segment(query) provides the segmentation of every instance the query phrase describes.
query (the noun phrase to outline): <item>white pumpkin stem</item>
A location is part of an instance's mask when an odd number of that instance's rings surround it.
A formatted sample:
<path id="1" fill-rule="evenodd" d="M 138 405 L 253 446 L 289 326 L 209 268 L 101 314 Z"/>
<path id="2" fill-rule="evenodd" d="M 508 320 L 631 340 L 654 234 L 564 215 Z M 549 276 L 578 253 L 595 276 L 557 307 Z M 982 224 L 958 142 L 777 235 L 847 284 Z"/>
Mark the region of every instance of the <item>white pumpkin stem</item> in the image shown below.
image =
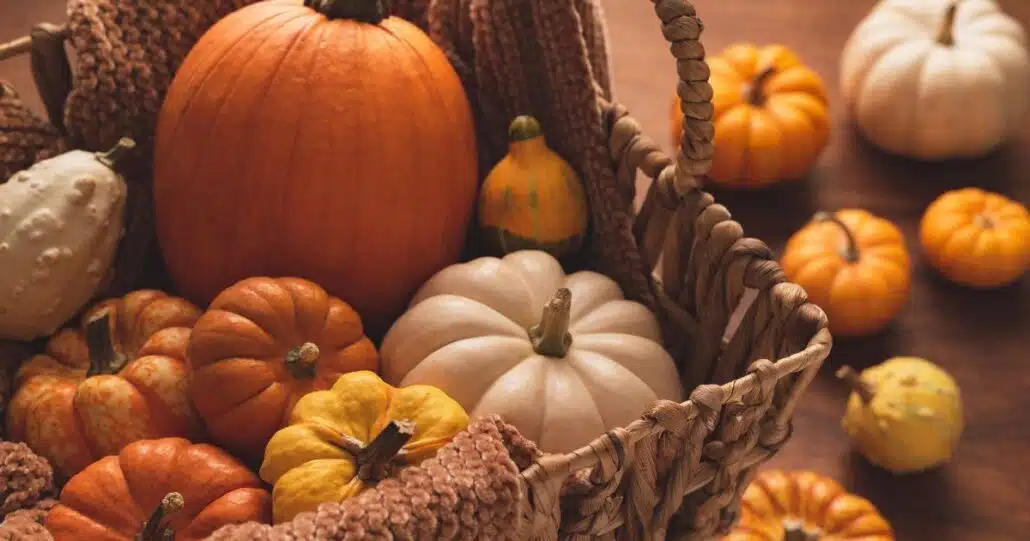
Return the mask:
<path id="1" fill-rule="evenodd" d="M 116 374 L 123 368 L 127 361 L 126 355 L 117 352 L 112 339 L 110 325 L 110 314 L 107 309 L 87 322 L 85 329 L 85 336 L 90 359 L 90 364 L 85 377 L 108 374 Z"/>
<path id="2" fill-rule="evenodd" d="M 840 228 L 845 236 L 845 245 L 841 250 L 841 255 L 847 262 L 852 263 L 859 261 L 860 257 L 857 241 L 852 231 L 845 223 L 832 213 L 824 212 L 820 212 L 815 215 L 814 220 L 818 222 L 828 221 L 834 224 Z"/>
<path id="3" fill-rule="evenodd" d="M 114 147 L 108 151 L 95 153 L 96 159 L 112 170 L 116 170 L 119 163 L 127 157 L 136 146 L 135 140 L 126 137 L 120 139 Z"/>
<path id="4" fill-rule="evenodd" d="M 285 355 L 284 360 L 287 368 L 295 378 L 302 379 L 309 379 L 315 377 L 315 364 L 320 355 L 320 349 L 315 343 L 307 342 L 299 346 L 289 349 Z"/>
<path id="5" fill-rule="evenodd" d="M 875 395 L 875 389 L 870 383 L 863 381 L 858 373 L 852 367 L 845 365 L 838 369 L 835 374 L 837 378 L 842 380 L 848 384 L 853 392 L 855 392 L 861 398 L 863 402 L 868 403 L 872 401 Z"/>
<path id="6" fill-rule="evenodd" d="M 821 537 L 819 534 L 807 531 L 804 526 L 800 521 L 784 521 L 784 534 L 783 541 L 818 541 Z"/>
<path id="7" fill-rule="evenodd" d="M 134 537 L 134 541 L 165 541 L 174 539 L 176 533 L 169 527 L 162 526 L 163 521 L 169 516 L 181 510 L 185 506 L 184 498 L 181 493 L 176 492 L 172 492 L 165 495 L 161 502 L 154 510 L 148 519 L 144 524 L 139 534 Z"/>
<path id="8" fill-rule="evenodd" d="M 401 451 L 414 435 L 416 426 L 412 421 L 391 420 L 373 440 L 366 445 L 352 437 L 344 437 L 344 449 L 354 457 L 357 468 L 356 476 L 364 483 L 375 483 L 389 476 L 398 462 L 402 460 Z"/>
<path id="9" fill-rule="evenodd" d="M 553 297 L 545 304 L 540 322 L 529 330 L 529 335 L 536 353 L 550 357 L 563 358 L 567 353 L 572 343 L 572 337 L 569 331 L 571 311 L 571 293 L 569 289 L 564 287 L 557 290 Z"/>
<path id="10" fill-rule="evenodd" d="M 936 41 L 943 46 L 952 46 L 954 43 L 954 26 L 958 5 L 958 1 L 950 3 L 946 10 L 937 34 Z"/>

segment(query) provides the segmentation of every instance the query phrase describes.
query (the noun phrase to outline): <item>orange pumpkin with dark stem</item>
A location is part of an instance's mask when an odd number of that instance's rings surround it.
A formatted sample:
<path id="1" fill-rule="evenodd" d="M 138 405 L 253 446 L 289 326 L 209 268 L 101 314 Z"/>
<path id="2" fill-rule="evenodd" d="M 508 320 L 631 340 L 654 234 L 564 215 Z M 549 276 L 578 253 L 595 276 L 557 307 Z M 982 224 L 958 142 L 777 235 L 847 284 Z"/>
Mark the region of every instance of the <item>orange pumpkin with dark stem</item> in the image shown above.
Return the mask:
<path id="1" fill-rule="evenodd" d="M 258 477 L 229 454 L 209 444 L 194 444 L 182 438 L 165 438 L 134 442 L 115 454 L 97 461 L 72 478 L 61 491 L 59 504 L 48 513 L 45 525 L 56 541 L 201 541 L 224 525 L 253 521 L 271 523 L 271 494 L 262 487 Z"/>
<path id="2" fill-rule="evenodd" d="M 827 143 L 831 129 L 827 92 L 820 76 L 805 65 L 793 51 L 781 45 L 756 46 L 751 44 L 734 44 L 720 54 L 706 58 L 710 71 L 709 83 L 712 88 L 713 120 L 715 152 L 708 177 L 715 183 L 738 188 L 766 186 L 777 181 L 801 177 L 813 166 Z M 672 142 L 676 147 L 681 143 L 683 118 L 678 95 L 673 101 L 671 116 Z"/>
<path id="3" fill-rule="evenodd" d="M 747 488 L 742 498 L 741 515 L 738 523 L 724 541 L 894 541 L 893 529 L 871 502 L 864 498 L 847 492 L 839 483 L 828 477 L 809 471 L 786 472 L 777 470 L 766 470 L 759 473 Z"/>
<path id="4" fill-rule="evenodd" d="M 361 319 L 352 308 L 316 284 L 302 279 L 256 277 L 241 281 L 218 295 L 194 327 L 189 346 L 189 357 L 194 372 L 190 394 L 214 441 L 248 463 L 260 463 L 266 444 L 275 432 L 287 424 L 294 405 L 300 397 L 314 390 L 329 389 L 343 373 L 361 370 L 378 371 L 378 353 L 370 340 L 364 336 Z"/>
<path id="5" fill-rule="evenodd" d="M 977 188 L 966 188 L 947 192 L 934 201 L 925 211 L 920 224 L 920 240 L 928 260 L 943 276 L 957 283 L 977 288 L 992 288 L 1007 285 L 1019 279 L 1030 267 L 1030 213 L 1025 206 L 1004 196 Z"/>
<path id="6" fill-rule="evenodd" d="M 70 477 L 97 459 L 117 452 L 127 444 L 137 440 L 170 436 L 194 437 L 202 433 L 202 426 L 188 398 L 189 368 L 186 358 L 190 329 L 202 312 L 188 301 L 153 290 L 139 290 L 122 297 L 101 302 L 82 315 L 83 328 L 64 328 L 49 340 L 44 351 L 22 365 L 15 379 L 15 391 L 6 415 L 8 439 L 26 443 L 36 452 L 50 461 L 59 477 Z"/>
<path id="7" fill-rule="evenodd" d="M 203 305 L 232 283 L 253 276 L 298 276 L 316 282 L 355 307 L 373 335 L 385 332 L 421 283 L 460 258 L 477 196 L 478 178 L 475 132 L 470 107 L 460 80 L 442 51 L 415 25 L 396 17 L 387 17 L 383 0 L 269 0 L 242 8 L 216 23 L 191 50 L 168 91 L 157 128 L 154 188 L 158 237 L 170 275 L 185 296 Z"/>
<path id="8" fill-rule="evenodd" d="M 805 289 L 811 302 L 821 307 L 828 316 L 830 331 L 836 336 L 862 336 L 879 332 L 891 322 L 906 303 L 911 285 L 911 261 L 902 233 L 892 222 L 859 209 L 847 209 L 832 213 L 821 213 L 789 239 L 783 251 L 780 264 L 787 278 Z"/>

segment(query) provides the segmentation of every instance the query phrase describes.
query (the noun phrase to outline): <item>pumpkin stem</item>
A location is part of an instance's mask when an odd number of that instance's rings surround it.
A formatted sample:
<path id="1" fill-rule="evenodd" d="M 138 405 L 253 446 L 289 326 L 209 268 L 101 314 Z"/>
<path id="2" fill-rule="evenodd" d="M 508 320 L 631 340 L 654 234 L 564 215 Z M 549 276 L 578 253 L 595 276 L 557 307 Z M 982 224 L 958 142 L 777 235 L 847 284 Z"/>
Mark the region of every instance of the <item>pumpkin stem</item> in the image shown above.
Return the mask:
<path id="1" fill-rule="evenodd" d="M 116 169 L 117 165 L 135 148 L 136 144 L 134 140 L 126 137 L 119 140 L 115 147 L 105 152 L 99 152 L 94 154 L 96 159 L 112 170 Z"/>
<path id="2" fill-rule="evenodd" d="M 979 214 L 975 217 L 975 221 L 978 226 L 984 229 L 994 229 L 997 225 L 997 221 L 992 217 L 986 214 Z"/>
<path id="3" fill-rule="evenodd" d="M 572 337 L 569 331 L 571 307 L 571 291 L 566 288 L 560 288 L 544 306 L 540 322 L 529 330 L 529 336 L 537 354 L 559 358 L 563 358 L 572 344 Z"/>
<path id="4" fill-rule="evenodd" d="M 377 24 L 390 16 L 392 5 L 392 0 L 305 0 L 304 5 L 322 14 L 332 20 L 345 19 L 372 24 Z"/>
<path id="5" fill-rule="evenodd" d="M 860 254 L 856 238 L 850 228 L 845 223 L 832 213 L 824 212 L 820 212 L 815 215 L 814 219 L 819 222 L 826 221 L 832 222 L 842 230 L 845 236 L 845 245 L 841 252 L 841 256 L 849 263 L 856 263 L 860 258 Z"/>
<path id="6" fill-rule="evenodd" d="M 537 119 L 529 115 L 519 115 L 510 124 L 508 133 L 510 142 L 514 143 L 533 139 L 543 135 L 542 128 Z"/>
<path id="7" fill-rule="evenodd" d="M 99 314 L 88 321 L 85 327 L 85 336 L 90 359 L 90 364 L 86 374 L 86 378 L 98 375 L 108 375 L 117 373 L 126 365 L 127 357 L 116 350 L 112 338 L 110 324 L 110 314 L 108 310 L 104 310 Z"/>
<path id="8" fill-rule="evenodd" d="M 307 342 L 299 346 L 292 348 L 286 352 L 284 360 L 287 368 L 295 378 L 302 379 L 309 379 L 315 376 L 315 364 L 320 355 L 320 349 L 315 343 Z"/>
<path id="9" fill-rule="evenodd" d="M 843 380 L 851 387 L 852 391 L 859 395 L 863 402 L 868 403 L 873 400 L 875 394 L 875 390 L 871 384 L 861 379 L 857 371 L 846 365 L 838 369 L 835 374 L 837 378 Z"/>
<path id="10" fill-rule="evenodd" d="M 162 523 L 168 516 L 180 510 L 184 507 L 184 499 L 181 493 L 175 492 L 171 492 L 164 496 L 161 502 L 154 510 L 148 519 L 144 524 L 140 533 L 134 537 L 134 541 L 162 541 L 174 539 L 175 533 L 170 527 L 163 526 Z"/>
<path id="11" fill-rule="evenodd" d="M 790 520 L 792 521 L 784 521 L 784 534 L 783 541 L 817 541 L 821 538 L 817 533 L 813 533 L 806 530 L 802 522 Z"/>
<path id="12" fill-rule="evenodd" d="M 408 421 L 391 420 L 371 442 L 365 445 L 351 438 L 345 440 L 345 449 L 354 456 L 357 469 L 357 477 L 364 483 L 375 483 L 389 476 L 396 464 L 400 459 L 399 455 L 402 449 L 410 440 L 413 436 L 415 431 L 415 423 Z"/>
<path id="13" fill-rule="evenodd" d="M 958 5 L 958 1 L 950 3 L 946 10 L 936 38 L 937 43 L 943 46 L 952 46 L 954 43 L 954 26 Z"/>
<path id="14" fill-rule="evenodd" d="M 748 102 L 755 106 L 759 106 L 763 104 L 765 100 L 765 96 L 763 88 L 766 82 L 776 71 L 776 66 L 769 66 L 761 71 L 750 84 L 745 87 L 745 96 Z"/>

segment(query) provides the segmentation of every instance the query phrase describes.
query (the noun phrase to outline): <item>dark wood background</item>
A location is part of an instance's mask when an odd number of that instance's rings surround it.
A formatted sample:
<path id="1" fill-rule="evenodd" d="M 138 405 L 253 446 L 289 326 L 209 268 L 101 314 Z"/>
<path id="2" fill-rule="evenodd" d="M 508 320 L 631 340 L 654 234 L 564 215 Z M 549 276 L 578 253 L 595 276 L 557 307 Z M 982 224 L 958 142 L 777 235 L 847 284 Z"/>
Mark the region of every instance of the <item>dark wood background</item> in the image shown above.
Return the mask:
<path id="1" fill-rule="evenodd" d="M 709 0 L 696 3 L 706 27 L 703 42 L 711 55 L 737 40 L 790 45 L 823 76 L 833 96 L 835 131 L 832 140 L 809 179 L 793 186 L 755 193 L 716 193 L 717 199 L 728 207 L 749 235 L 761 238 L 778 251 L 791 233 L 804 224 L 815 210 L 861 207 L 899 223 L 916 258 L 911 299 L 897 324 L 880 336 L 854 341 L 837 340 L 830 358 L 797 412 L 794 439 L 767 467 L 809 469 L 835 477 L 851 489 L 873 501 L 896 527 L 898 539 L 905 541 L 1019 541 L 1030 537 L 1030 276 L 1010 288 L 978 293 L 943 281 L 920 259 L 916 228 L 924 207 L 945 190 L 972 185 L 999 192 L 1026 204 L 1030 201 L 1030 118 L 1022 134 L 989 158 L 931 165 L 888 156 L 861 140 L 844 116 L 837 91 L 839 53 L 850 31 L 873 4 L 873 0 Z M 835 369 L 845 363 L 862 369 L 894 355 L 926 356 L 951 371 L 963 389 L 968 424 L 952 464 L 924 474 L 894 478 L 853 455 L 839 423 L 847 393 L 832 376 Z M 618 97 L 654 137 L 667 145 L 669 101 L 675 85 L 674 68 L 648 0 L 601 0 L 608 11 Z M 63 15 L 63 0 L 0 0 L 0 40 L 13 39 L 41 20 L 59 22 Z M 25 58 L 0 63 L 0 78 L 8 79 L 27 96 L 33 92 Z M 1002 7 L 1030 27 L 1030 0 L 1000 0 Z"/>

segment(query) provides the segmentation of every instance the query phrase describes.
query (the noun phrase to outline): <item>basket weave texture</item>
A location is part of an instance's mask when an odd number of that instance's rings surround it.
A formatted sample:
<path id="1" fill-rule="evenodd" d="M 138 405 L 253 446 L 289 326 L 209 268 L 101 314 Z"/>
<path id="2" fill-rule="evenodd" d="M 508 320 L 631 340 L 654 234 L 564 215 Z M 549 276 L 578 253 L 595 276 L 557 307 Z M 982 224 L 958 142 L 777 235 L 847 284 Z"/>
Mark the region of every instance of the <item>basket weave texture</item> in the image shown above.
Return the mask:
<path id="1" fill-rule="evenodd" d="M 283 526 L 242 525 L 226 527 L 211 540 L 457 539 L 610 540 L 678 539 L 706 540 L 727 530 L 737 517 L 740 498 L 756 468 L 789 440 L 793 409 L 832 346 L 824 312 L 808 302 L 804 290 L 786 281 L 768 246 L 745 236 L 728 211 L 699 187 L 712 157 L 712 90 L 701 37 L 703 26 L 692 5 L 684 0 L 651 0 L 680 75 L 677 89 L 686 121 L 678 156 L 667 157 L 614 98 L 609 73 L 606 36 L 598 0 L 411 0 L 397 3 L 397 12 L 421 24 L 447 53 L 465 85 L 477 115 L 485 168 L 504 154 L 506 123 L 515 114 L 531 113 L 541 120 L 555 149 L 583 175 L 591 209 L 591 266 L 615 278 L 631 298 L 648 304 L 662 321 L 667 350 L 677 359 L 684 387 L 693 390 L 685 403 L 660 401 L 629 426 L 613 429 L 582 449 L 563 455 L 544 454 L 498 418 L 479 420 L 432 460 L 344 504 L 328 504 Z M 64 103 L 63 114 L 50 111 L 52 120 L 76 146 L 101 148 L 127 130 L 143 140 L 153 132 L 153 119 L 178 58 L 202 32 L 167 29 L 176 46 L 159 57 L 160 70 L 119 65 L 160 45 L 150 40 L 113 54 L 111 35 L 139 36 L 108 28 L 124 18 L 118 10 L 130 10 L 135 18 L 169 12 L 162 9 L 141 10 L 132 0 L 72 0 L 70 41 L 91 50 L 80 58 L 73 89 L 39 88 L 46 104 Z M 212 0 L 202 9 L 186 2 L 171 2 L 186 20 L 202 20 L 205 25 L 247 0 Z M 121 92 L 97 78 L 100 73 L 115 73 L 112 84 L 142 76 L 151 87 L 134 86 L 128 110 Z M 653 179 L 639 212 L 632 207 L 639 172 Z M 529 82 L 515 89 L 497 78 L 500 72 Z M 98 121 L 116 131 L 83 130 Z M 52 67 L 34 66 L 38 74 L 62 72 Z M 50 146 L 42 139 L 31 148 Z"/>

